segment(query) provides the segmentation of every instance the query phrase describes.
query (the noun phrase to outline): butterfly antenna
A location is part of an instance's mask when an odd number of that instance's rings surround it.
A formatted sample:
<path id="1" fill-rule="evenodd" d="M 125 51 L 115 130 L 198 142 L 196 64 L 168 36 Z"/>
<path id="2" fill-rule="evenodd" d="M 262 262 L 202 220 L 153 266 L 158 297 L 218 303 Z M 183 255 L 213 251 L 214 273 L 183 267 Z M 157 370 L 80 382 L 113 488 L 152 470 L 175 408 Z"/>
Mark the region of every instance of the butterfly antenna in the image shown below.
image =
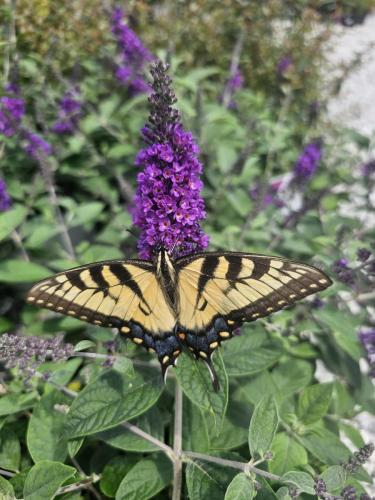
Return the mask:
<path id="1" fill-rule="evenodd" d="M 220 388 L 220 385 L 218 377 L 215 369 L 213 365 L 211 360 L 205 360 L 205 362 L 207 366 L 211 377 L 213 388 L 215 392 L 219 392 Z"/>

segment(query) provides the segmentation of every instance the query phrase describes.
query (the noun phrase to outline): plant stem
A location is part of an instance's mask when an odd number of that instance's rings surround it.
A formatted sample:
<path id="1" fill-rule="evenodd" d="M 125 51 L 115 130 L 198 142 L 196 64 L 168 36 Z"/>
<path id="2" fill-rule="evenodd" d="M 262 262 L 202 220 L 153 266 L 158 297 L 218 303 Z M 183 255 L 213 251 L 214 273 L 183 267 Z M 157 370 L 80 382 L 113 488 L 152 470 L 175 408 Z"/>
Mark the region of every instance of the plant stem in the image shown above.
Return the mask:
<path id="1" fill-rule="evenodd" d="M 173 463 L 173 487 L 172 500 L 180 500 L 181 495 L 182 481 L 182 461 L 181 457 L 182 445 L 182 423 L 183 401 L 183 396 L 182 391 L 180 385 L 176 379 L 175 386 L 175 404 L 174 427 L 174 436 L 173 451 L 175 456 Z"/>
<path id="2" fill-rule="evenodd" d="M 1 469 L 0 470 L 0 476 L 12 477 L 16 474 L 15 473 Z"/>
<path id="3" fill-rule="evenodd" d="M 47 158 L 44 154 L 40 153 L 37 158 L 43 178 L 44 179 L 50 202 L 54 209 L 60 228 L 61 234 L 61 238 L 66 251 L 71 259 L 74 260 L 76 259 L 74 248 L 66 225 L 64 217 L 60 209 L 53 180 L 53 172 L 50 164 Z"/>
<path id="4" fill-rule="evenodd" d="M 174 463 L 176 459 L 174 451 L 171 447 L 167 445 L 153 436 L 147 433 L 133 424 L 129 422 L 124 422 L 119 425 L 125 428 L 156 446 L 166 453 L 168 457 Z"/>
<path id="5" fill-rule="evenodd" d="M 194 458 L 218 464 L 219 465 L 226 466 L 234 468 L 241 470 L 245 472 L 252 472 L 256 474 L 264 477 L 268 479 L 280 482 L 284 482 L 282 478 L 279 476 L 257 468 L 246 462 L 242 462 L 234 461 L 212 456 L 194 452 L 188 451 L 183 451 L 181 457 Z"/>
<path id="6" fill-rule="evenodd" d="M 86 478 L 81 481 L 59 488 L 57 495 L 61 495 L 67 493 L 80 490 L 83 489 L 89 489 L 89 487 L 100 479 L 100 475 L 96 477 L 90 477 Z M 96 498 L 100 498 L 102 497 L 98 497 Z"/>
<path id="7" fill-rule="evenodd" d="M 11 236 L 12 239 L 15 245 L 17 246 L 21 253 L 23 259 L 27 262 L 31 261 L 30 260 L 29 256 L 24 246 L 23 247 L 22 239 L 18 231 L 16 229 L 12 231 Z"/>

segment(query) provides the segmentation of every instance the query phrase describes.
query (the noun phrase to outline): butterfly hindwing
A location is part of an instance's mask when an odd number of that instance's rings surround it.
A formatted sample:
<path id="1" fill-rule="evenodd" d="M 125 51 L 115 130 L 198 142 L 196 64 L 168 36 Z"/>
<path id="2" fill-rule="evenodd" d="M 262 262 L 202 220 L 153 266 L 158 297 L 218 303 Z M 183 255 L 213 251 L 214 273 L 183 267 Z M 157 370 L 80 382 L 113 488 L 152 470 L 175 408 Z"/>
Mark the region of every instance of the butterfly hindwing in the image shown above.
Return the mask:
<path id="1" fill-rule="evenodd" d="M 208 361 L 213 350 L 217 348 L 221 341 L 231 337 L 234 330 L 244 322 L 254 321 L 292 304 L 304 297 L 328 287 L 332 282 L 326 275 L 316 268 L 281 258 L 260 255 L 228 252 L 229 253 L 205 253 L 184 257 L 177 260 L 179 291 L 179 325 L 180 337 L 197 356 Z"/>
<path id="2" fill-rule="evenodd" d="M 138 345 L 142 345 L 152 351 L 156 351 L 163 368 L 173 364 L 179 353 L 179 343 L 174 334 L 174 330 L 176 322 L 175 315 L 166 301 L 159 283 L 153 270 L 152 262 L 137 260 L 107 261 L 96 263 L 66 271 L 38 283 L 30 291 L 27 298 L 28 302 L 68 315 L 87 322 L 106 327 L 115 327 Z"/>

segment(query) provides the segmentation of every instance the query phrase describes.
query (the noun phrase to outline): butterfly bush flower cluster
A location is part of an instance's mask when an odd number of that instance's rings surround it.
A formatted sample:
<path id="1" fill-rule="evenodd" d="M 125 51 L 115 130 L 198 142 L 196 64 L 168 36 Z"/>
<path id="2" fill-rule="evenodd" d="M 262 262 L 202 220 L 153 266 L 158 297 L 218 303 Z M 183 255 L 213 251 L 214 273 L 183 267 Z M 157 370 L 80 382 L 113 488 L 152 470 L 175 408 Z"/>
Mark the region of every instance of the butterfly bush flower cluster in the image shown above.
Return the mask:
<path id="1" fill-rule="evenodd" d="M 283 180 L 275 180 L 270 183 L 263 192 L 260 183 L 256 184 L 250 191 L 250 196 L 253 201 L 257 202 L 262 193 L 262 197 L 261 204 L 263 208 L 267 208 L 268 206 L 273 205 L 278 208 L 284 207 L 284 203 L 279 197 L 279 192 L 283 184 Z"/>
<path id="2" fill-rule="evenodd" d="M 366 353 L 366 357 L 370 367 L 370 376 L 375 378 L 375 329 L 370 329 L 368 330 L 363 330 L 359 332 L 358 336 L 361 343 Z"/>
<path id="3" fill-rule="evenodd" d="M 322 147 L 320 141 L 314 141 L 305 146 L 294 167 L 294 178 L 298 181 L 305 181 L 311 178 L 315 172 L 321 160 L 322 156 Z"/>
<path id="4" fill-rule="evenodd" d="M 81 104 L 80 100 L 78 98 L 78 91 L 69 91 L 65 93 L 60 102 L 58 114 L 58 119 L 56 123 L 52 126 L 52 131 L 58 134 L 72 134 L 77 129 L 79 121 L 82 115 Z"/>
<path id="5" fill-rule="evenodd" d="M 287 55 L 285 56 L 283 56 L 279 61 L 277 65 L 277 73 L 280 77 L 284 76 L 287 71 L 289 70 L 293 63 L 293 61 L 291 57 Z"/>
<path id="6" fill-rule="evenodd" d="M 124 20 L 124 12 L 120 7 L 116 7 L 113 12 L 111 20 L 112 24 L 112 32 L 116 38 L 118 47 L 120 51 L 121 63 L 117 66 L 116 73 L 117 79 L 123 84 L 127 85 L 131 93 L 136 94 L 149 91 L 149 86 L 144 78 L 144 73 L 145 67 L 153 58 L 151 54 L 133 30 L 128 26 Z"/>
<path id="7" fill-rule="evenodd" d="M 62 337 L 56 337 L 52 339 L 47 339 L 35 336 L 23 336 L 4 334 L 0 337 L 0 360 L 5 361 L 5 367 L 9 369 L 18 368 L 27 382 L 36 372 L 38 366 L 47 361 L 52 361 L 56 362 L 65 360 L 72 356 L 74 352 L 74 346 L 70 344 L 64 344 Z"/>
<path id="8" fill-rule="evenodd" d="M 24 148 L 27 154 L 33 158 L 38 160 L 40 157 L 40 155 L 44 155 L 48 156 L 52 154 L 52 146 L 47 141 L 37 134 L 30 131 L 25 131 L 24 135 L 25 143 Z"/>
<path id="9" fill-rule="evenodd" d="M 13 96 L 4 96 L 0 98 L 0 134 L 6 137 L 11 137 L 15 135 L 18 130 L 25 113 L 25 104 L 24 100 L 18 97 L 14 94 Z"/>
<path id="10" fill-rule="evenodd" d="M 8 193 L 6 184 L 4 180 L 0 179 L 0 213 L 5 211 L 9 209 L 11 205 L 11 198 Z"/>
<path id="11" fill-rule="evenodd" d="M 141 131 L 147 146 L 139 152 L 135 163 L 142 169 L 137 178 L 138 183 L 133 214 L 133 223 L 141 228 L 141 235 L 139 241 L 139 253 L 142 258 L 150 258 L 154 247 L 163 247 L 176 255 L 182 255 L 204 249 L 208 244 L 208 237 L 201 229 L 199 223 L 205 216 L 204 202 L 200 195 L 203 184 L 200 178 L 202 166 L 198 158 L 199 149 L 191 133 L 184 130 L 178 111 L 173 108 L 176 98 L 171 86 L 171 80 L 167 74 L 168 66 L 158 61 L 152 66 L 151 73 L 153 77 L 153 92 L 149 99 L 151 111 L 148 124 Z"/>
<path id="12" fill-rule="evenodd" d="M 244 82 L 243 74 L 240 69 L 237 69 L 230 77 L 226 83 L 223 95 L 228 94 L 228 107 L 233 110 L 236 106 L 234 99 L 236 93 L 243 88 Z"/>

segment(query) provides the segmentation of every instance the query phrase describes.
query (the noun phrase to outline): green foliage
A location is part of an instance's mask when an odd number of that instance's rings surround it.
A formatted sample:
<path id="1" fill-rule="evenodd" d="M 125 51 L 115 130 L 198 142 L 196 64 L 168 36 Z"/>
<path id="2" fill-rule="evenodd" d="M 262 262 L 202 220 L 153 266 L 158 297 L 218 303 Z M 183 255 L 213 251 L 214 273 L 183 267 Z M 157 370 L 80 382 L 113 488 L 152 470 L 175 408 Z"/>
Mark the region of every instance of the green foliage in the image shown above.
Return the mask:
<path id="1" fill-rule="evenodd" d="M 211 248 L 276 254 L 323 268 L 334 280 L 334 285 L 321 295 L 322 307 L 308 298 L 290 309 L 241 327 L 241 334 L 223 344 L 212 360 L 220 382 L 220 392 L 214 392 L 206 365 L 183 352 L 164 386 L 155 357 L 120 339 L 113 347 L 114 332 L 26 305 L 24 297 L 32 282 L 68 268 L 99 260 L 136 256 L 136 238 L 128 232 L 137 171 L 133 161 L 142 144 L 139 132 L 148 115 L 146 95 L 132 96 L 114 80 L 115 48 L 103 2 L 79 0 L 73 18 L 68 3 L 49 0 L 18 1 L 16 14 L 8 5 L 0 7 L 7 27 L 16 22 L 17 46 L 12 39 L 4 41 L 3 68 L 18 60 L 19 84 L 27 106 L 26 126 L 38 131 L 54 147 L 47 168 L 25 154 L 20 136 L 5 138 L 0 149 L 0 179 L 5 179 L 13 203 L 11 209 L 0 214 L 0 334 L 7 332 L 48 338 L 59 335 L 74 346 L 74 357 L 64 362 L 48 362 L 36 367 L 37 373 L 26 382 L 20 369 L 7 369 L 0 359 L 0 498 L 38 500 L 56 497 L 76 500 L 90 496 L 90 487 L 115 500 L 172 497 L 175 400 L 175 384 L 183 390 L 182 427 L 183 495 L 192 500 L 291 499 L 293 490 L 303 498 L 314 496 L 314 477 L 322 477 L 330 494 L 339 496 L 343 487 L 352 483 L 360 494 L 370 480 L 363 467 L 351 476 L 341 464 L 350 458 L 350 448 L 341 440 L 344 434 L 356 449 L 366 444 L 353 419 L 363 410 L 374 414 L 373 387 L 366 372 L 358 366 L 365 353 L 358 339 L 358 331 L 371 322 L 374 277 L 357 260 L 356 253 L 361 246 L 373 250 L 373 178 L 358 174 L 357 165 L 367 160 L 374 139 L 330 124 L 325 117 L 312 115 L 311 106 L 317 98 L 323 111 L 325 97 L 321 76 L 332 71 L 324 64 L 323 44 L 329 35 L 327 4 L 334 4 L 337 16 L 353 12 L 349 2 L 238 2 L 226 1 L 166 2 L 127 2 L 130 22 L 154 54 L 170 52 L 171 71 L 184 123 L 200 144 L 207 215 L 203 228 L 210 236 Z M 84 112 L 77 131 L 71 136 L 57 136 L 50 131 L 58 112 L 57 102 L 74 80 L 79 84 Z M 293 168 L 305 144 L 318 137 L 324 139 L 323 158 L 312 178 L 298 186 L 289 184 Z M 241 31 L 244 37 L 238 61 L 245 83 L 229 107 L 222 104 L 231 59 Z M 355 275 L 354 289 L 339 281 L 331 268 L 338 258 L 346 258 Z M 283 56 L 290 56 L 294 62 L 283 76 L 276 68 Z M 283 186 L 272 202 L 266 198 L 270 184 L 281 181 Z M 261 474 L 265 471 L 278 476 L 277 482 Z M 373 1 L 362 0 L 360 8 L 368 9 Z M 329 372 L 328 384 L 321 368 Z"/>

